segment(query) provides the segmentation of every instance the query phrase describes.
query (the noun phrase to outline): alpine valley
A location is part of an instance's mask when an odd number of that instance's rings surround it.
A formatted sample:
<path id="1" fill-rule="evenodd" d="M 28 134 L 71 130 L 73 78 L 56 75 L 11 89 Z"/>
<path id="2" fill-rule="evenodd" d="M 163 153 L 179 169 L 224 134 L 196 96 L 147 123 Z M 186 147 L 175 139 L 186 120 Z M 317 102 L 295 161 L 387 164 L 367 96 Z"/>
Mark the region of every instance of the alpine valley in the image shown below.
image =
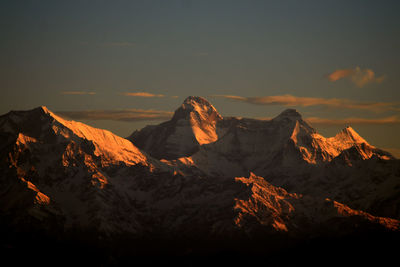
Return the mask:
<path id="1" fill-rule="evenodd" d="M 85 261 L 92 265 L 137 264 L 140 259 L 150 264 L 159 259 L 164 265 L 171 259 L 178 259 L 186 264 L 235 263 L 242 265 L 257 261 L 274 266 L 304 263 L 323 265 L 363 264 L 391 262 L 397 255 L 400 225 L 400 161 L 387 152 L 371 145 L 352 128 L 347 127 L 333 137 L 325 138 L 309 125 L 295 109 L 288 109 L 269 121 L 223 116 L 204 98 L 189 96 L 175 112 L 171 120 L 133 132 L 128 138 L 122 138 L 106 130 L 99 129 L 61 117 L 43 106 L 27 111 L 12 111 L 0 117 L 0 204 L 1 250 L 12 260 L 36 260 L 41 264 L 51 264 L 51 257 L 62 257 L 66 263 L 76 264 Z"/>

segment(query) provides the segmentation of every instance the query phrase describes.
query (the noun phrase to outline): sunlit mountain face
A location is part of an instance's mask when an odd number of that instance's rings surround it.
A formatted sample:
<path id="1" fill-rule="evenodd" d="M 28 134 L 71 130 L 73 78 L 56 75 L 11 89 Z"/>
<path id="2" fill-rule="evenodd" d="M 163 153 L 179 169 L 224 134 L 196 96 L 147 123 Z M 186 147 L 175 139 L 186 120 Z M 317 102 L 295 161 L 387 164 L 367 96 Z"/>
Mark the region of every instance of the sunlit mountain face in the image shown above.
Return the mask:
<path id="1" fill-rule="evenodd" d="M 271 120 L 260 120 L 232 117 L 222 117 L 214 106 L 204 98 L 189 96 L 176 110 L 171 120 L 135 131 L 126 139 L 107 131 L 63 118 L 42 106 L 29 111 L 12 111 L 0 117 L 0 206 L 1 246 L 8 258 L 20 261 L 38 259 L 45 264 L 52 264 L 49 260 L 54 255 L 61 261 L 104 265 L 148 263 L 178 259 L 180 263 L 210 264 L 209 262 L 247 264 L 262 260 L 265 264 L 284 265 L 304 263 L 320 265 L 339 265 L 344 260 L 351 264 L 388 263 L 395 258 L 396 246 L 392 242 L 399 242 L 400 216 L 400 162 L 389 153 L 371 145 L 349 126 L 333 137 L 326 138 L 320 134 L 294 109 L 287 109 Z"/>

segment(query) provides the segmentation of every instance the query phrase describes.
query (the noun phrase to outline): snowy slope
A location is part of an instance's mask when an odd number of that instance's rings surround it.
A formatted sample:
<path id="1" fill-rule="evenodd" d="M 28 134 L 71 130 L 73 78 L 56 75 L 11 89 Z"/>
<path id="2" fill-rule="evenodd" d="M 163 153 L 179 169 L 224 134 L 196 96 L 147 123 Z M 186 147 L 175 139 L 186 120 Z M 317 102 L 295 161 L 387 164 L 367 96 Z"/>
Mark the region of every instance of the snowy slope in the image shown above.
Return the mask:
<path id="1" fill-rule="evenodd" d="M 130 164 L 146 163 L 146 156 L 139 151 L 132 143 L 123 138 L 117 136 L 106 130 L 94 128 L 79 122 L 65 120 L 51 112 L 46 107 L 42 106 L 31 111 L 12 111 L 0 118 L 0 128 L 2 132 L 14 135 L 19 133 L 32 139 L 27 143 L 34 142 L 33 139 L 48 139 L 53 143 L 61 142 L 67 139 L 73 141 L 93 143 L 94 147 L 94 156 L 100 156 L 103 164 L 109 164 L 118 162 L 122 162 Z"/>
<path id="2" fill-rule="evenodd" d="M 150 171 L 155 168 L 163 169 L 161 163 L 148 157 L 127 140 L 117 136 L 108 131 L 94 128 L 78 122 L 64 120 L 44 107 L 40 107 L 30 111 L 13 111 L 0 117 L 0 127 L 2 143 L 1 152 L 2 195 L 3 202 L 14 202 L 16 192 L 23 189 L 26 199 L 20 199 L 26 203 L 30 203 L 32 211 L 41 210 L 45 212 L 56 209 L 60 218 L 68 225 L 78 225 L 97 228 L 107 231 L 114 231 L 120 225 L 113 225 L 115 211 L 113 203 L 121 196 L 113 189 L 111 180 L 118 177 L 118 169 L 128 168 L 132 166 L 146 166 Z M 36 212 L 34 218 L 42 219 L 44 213 Z M 6 210 L 14 210 L 11 205 Z M 135 214 L 128 214 L 131 219 Z"/>

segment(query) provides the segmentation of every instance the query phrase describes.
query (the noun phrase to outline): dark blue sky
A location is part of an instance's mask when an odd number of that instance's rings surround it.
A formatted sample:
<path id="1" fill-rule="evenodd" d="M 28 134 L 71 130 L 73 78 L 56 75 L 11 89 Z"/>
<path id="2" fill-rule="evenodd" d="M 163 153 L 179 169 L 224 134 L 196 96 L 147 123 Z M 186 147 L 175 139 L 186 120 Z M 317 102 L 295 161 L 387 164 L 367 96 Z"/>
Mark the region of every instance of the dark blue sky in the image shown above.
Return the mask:
<path id="1" fill-rule="evenodd" d="M 379 146 L 400 149 L 398 115 L 399 111 L 400 59 L 400 6 L 399 1 L 170 1 L 5 1 L 0 2 L 0 19 L 1 39 L 0 84 L 2 92 L 0 112 L 4 113 L 12 109 L 27 109 L 44 104 L 54 111 L 117 110 L 132 109 L 174 111 L 187 95 L 198 95 L 207 97 L 221 113 L 226 116 L 273 117 L 286 107 L 295 107 L 306 117 L 325 118 L 324 126 L 316 121 L 315 127 L 328 136 L 343 127 L 338 121 L 345 119 L 368 140 Z M 303 102 L 265 102 L 256 104 L 250 101 L 233 101 L 226 95 L 246 97 L 283 96 L 317 98 L 321 100 L 334 98 L 347 103 L 369 104 L 385 103 L 392 108 L 371 111 L 367 109 L 319 104 L 308 105 Z M 138 127 L 155 122 L 147 121 L 134 121 L 128 122 L 81 119 L 97 127 L 106 128 L 125 136 Z M 164 97 L 145 97 L 126 96 L 127 92 L 146 92 Z M 344 69 L 346 75 L 335 81 L 328 79 L 328 75 Z M 327 119 L 336 120 L 336 123 L 328 124 Z M 358 124 L 356 119 L 368 119 Z"/>

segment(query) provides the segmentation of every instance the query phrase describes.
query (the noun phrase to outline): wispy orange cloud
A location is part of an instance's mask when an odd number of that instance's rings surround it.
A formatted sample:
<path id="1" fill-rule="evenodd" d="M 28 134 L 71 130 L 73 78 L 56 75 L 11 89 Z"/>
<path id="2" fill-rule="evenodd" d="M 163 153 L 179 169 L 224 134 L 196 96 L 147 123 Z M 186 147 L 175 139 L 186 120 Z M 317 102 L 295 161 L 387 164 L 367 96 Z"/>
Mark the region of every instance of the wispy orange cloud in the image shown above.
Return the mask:
<path id="1" fill-rule="evenodd" d="M 130 109 L 125 109 L 123 110 L 94 110 L 72 111 L 57 111 L 56 113 L 63 116 L 73 119 L 80 120 L 84 119 L 91 120 L 102 120 L 125 121 L 139 121 L 162 120 L 166 120 L 172 118 L 173 112 L 157 110 Z"/>
<path id="2" fill-rule="evenodd" d="M 378 77 L 377 78 L 374 71 L 370 69 L 362 69 L 359 67 L 354 68 L 356 69 L 340 69 L 336 70 L 328 75 L 327 76 L 328 80 L 332 82 L 334 82 L 344 78 L 347 78 L 354 83 L 357 87 L 361 88 L 368 84 L 375 83 L 380 83 L 384 81 L 386 77 L 387 76 L 383 75 Z"/>
<path id="3" fill-rule="evenodd" d="M 137 97 L 154 98 L 158 98 L 165 97 L 165 95 L 161 94 L 156 94 L 145 92 L 123 92 L 125 93 L 121 93 L 121 95 Z"/>
<path id="4" fill-rule="evenodd" d="M 252 104 L 263 105 L 271 105 L 294 106 L 304 107 L 317 106 L 324 106 L 332 108 L 357 109 L 364 110 L 368 110 L 376 112 L 391 111 L 400 111 L 400 103 L 394 102 L 364 102 L 354 101 L 349 99 L 331 98 L 300 97 L 295 96 L 287 94 L 286 95 L 270 96 L 250 97 L 246 97 L 231 95 L 214 95 L 214 97 L 220 97 L 231 100 L 244 102 Z"/>
<path id="5" fill-rule="evenodd" d="M 339 69 L 337 70 L 336 70 L 327 76 L 328 79 L 332 82 L 339 80 L 346 77 L 350 76 L 354 74 L 354 70 L 352 69 Z"/>
<path id="6" fill-rule="evenodd" d="M 365 118 L 352 117 L 339 119 L 334 119 L 315 117 L 310 117 L 304 119 L 311 124 L 316 125 L 347 125 L 366 124 L 370 125 L 377 124 L 400 124 L 400 119 L 396 116 L 391 116 L 389 117 L 379 118 L 375 118 L 371 119 Z"/>
<path id="7" fill-rule="evenodd" d="M 62 91 L 64 92 L 60 92 L 60 94 L 65 95 L 93 95 L 97 94 L 95 92 L 81 91 Z"/>
<path id="8" fill-rule="evenodd" d="M 396 116 L 391 116 L 389 117 L 369 119 L 367 118 L 352 117 L 336 119 L 328 118 L 314 117 L 310 117 L 304 118 L 304 120 L 312 125 L 322 125 L 326 126 L 337 125 L 369 125 L 396 124 L 400 124 L 400 119 Z M 270 117 L 258 117 L 255 119 L 266 120 L 270 120 L 274 118 Z"/>

